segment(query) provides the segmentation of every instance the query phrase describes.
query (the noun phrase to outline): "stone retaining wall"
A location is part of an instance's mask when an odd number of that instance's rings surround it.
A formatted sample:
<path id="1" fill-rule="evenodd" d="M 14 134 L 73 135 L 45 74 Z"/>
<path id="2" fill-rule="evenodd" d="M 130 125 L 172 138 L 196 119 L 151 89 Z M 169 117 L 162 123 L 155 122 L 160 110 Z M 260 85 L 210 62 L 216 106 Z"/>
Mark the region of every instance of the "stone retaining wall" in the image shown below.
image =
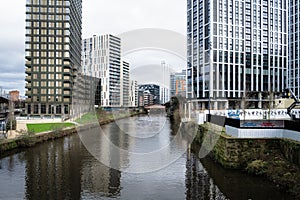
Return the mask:
<path id="1" fill-rule="evenodd" d="M 208 131 L 207 127 L 203 126 L 199 126 L 197 137 L 194 139 L 200 144 L 208 145 L 213 145 L 213 138 L 208 134 L 215 134 L 219 137 L 213 149 L 209 155 L 223 166 L 227 168 L 234 168 L 236 169 L 245 168 L 250 161 L 263 159 L 269 152 L 276 150 L 282 151 L 285 157 L 291 162 L 299 166 L 300 166 L 300 143 L 288 140 L 265 138 L 260 139 L 252 138 L 254 139 L 235 138 L 228 136 L 225 134 L 220 132 Z"/>

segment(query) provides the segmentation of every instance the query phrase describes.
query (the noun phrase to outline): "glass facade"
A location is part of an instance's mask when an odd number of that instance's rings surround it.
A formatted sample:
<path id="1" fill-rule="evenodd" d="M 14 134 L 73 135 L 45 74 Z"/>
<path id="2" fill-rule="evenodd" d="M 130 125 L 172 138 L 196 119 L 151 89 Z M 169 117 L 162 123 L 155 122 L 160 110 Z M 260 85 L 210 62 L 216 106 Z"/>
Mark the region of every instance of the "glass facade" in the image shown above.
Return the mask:
<path id="1" fill-rule="evenodd" d="M 288 65 L 288 0 L 188 0 L 187 21 L 188 50 L 187 81 L 188 97 L 192 99 L 205 99 L 209 98 L 218 99 L 227 99 L 242 98 L 248 92 L 280 92 L 287 87 Z M 220 106 L 215 103 L 215 108 Z"/>
<path id="2" fill-rule="evenodd" d="M 27 114 L 34 115 L 69 115 L 71 111 L 72 91 L 78 69 L 81 63 L 81 42 L 82 20 L 82 0 L 26 0 L 26 43 L 25 47 L 26 57 L 26 86 L 27 90 L 26 93 L 27 99 L 26 104 L 27 110 Z"/>
<path id="3" fill-rule="evenodd" d="M 300 59 L 299 50 L 300 44 L 299 27 L 300 23 L 299 18 L 300 11 L 299 13 L 299 0 L 290 0 L 289 11 L 289 64 L 290 68 L 289 73 L 289 86 L 293 91 L 298 98 L 300 97 L 300 68 L 299 57 Z"/>

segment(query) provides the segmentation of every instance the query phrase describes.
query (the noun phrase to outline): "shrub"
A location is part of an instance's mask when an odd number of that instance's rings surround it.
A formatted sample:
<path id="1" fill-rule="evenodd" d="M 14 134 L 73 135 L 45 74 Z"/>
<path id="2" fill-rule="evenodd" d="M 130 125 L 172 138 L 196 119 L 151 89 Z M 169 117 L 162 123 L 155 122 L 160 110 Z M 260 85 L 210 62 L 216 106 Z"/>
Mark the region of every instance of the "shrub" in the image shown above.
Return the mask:
<path id="1" fill-rule="evenodd" d="M 16 130 L 16 120 L 14 120 L 16 119 L 12 120 L 12 130 Z M 10 126 L 11 120 L 8 120 L 8 121 L 6 125 L 6 131 L 10 130 Z"/>

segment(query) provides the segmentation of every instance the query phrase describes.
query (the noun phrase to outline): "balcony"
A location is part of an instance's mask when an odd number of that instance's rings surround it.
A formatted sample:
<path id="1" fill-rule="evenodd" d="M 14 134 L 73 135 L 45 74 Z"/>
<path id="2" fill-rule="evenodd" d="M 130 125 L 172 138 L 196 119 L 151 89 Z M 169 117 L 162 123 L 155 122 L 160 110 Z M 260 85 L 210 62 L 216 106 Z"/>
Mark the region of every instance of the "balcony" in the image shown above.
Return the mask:
<path id="1" fill-rule="evenodd" d="M 25 96 L 31 96 L 31 91 L 26 91 L 25 94 Z"/>
<path id="2" fill-rule="evenodd" d="M 26 61 L 25 64 L 27 66 L 31 66 L 32 62 L 31 64 L 31 61 Z"/>
<path id="3" fill-rule="evenodd" d="M 32 72 L 31 68 L 26 68 L 25 73 L 27 74 L 31 74 Z"/>
<path id="4" fill-rule="evenodd" d="M 31 76 L 26 76 L 25 80 L 27 81 L 31 81 Z"/>
<path id="5" fill-rule="evenodd" d="M 25 88 L 31 88 L 31 83 L 26 83 Z"/>

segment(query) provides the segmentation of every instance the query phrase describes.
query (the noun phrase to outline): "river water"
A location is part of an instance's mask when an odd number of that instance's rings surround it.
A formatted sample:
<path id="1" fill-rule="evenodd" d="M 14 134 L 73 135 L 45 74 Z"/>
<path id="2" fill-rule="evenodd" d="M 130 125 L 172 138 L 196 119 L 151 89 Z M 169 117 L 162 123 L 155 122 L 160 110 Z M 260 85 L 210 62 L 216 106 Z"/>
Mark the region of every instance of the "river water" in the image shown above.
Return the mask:
<path id="1" fill-rule="evenodd" d="M 101 132 L 87 130 L 75 135 L 37 145 L 35 147 L 0 157 L 0 199 L 106 199 L 154 199 L 243 199 L 290 199 L 292 198 L 268 182 L 257 177 L 252 177 L 237 171 L 228 170 L 224 169 L 207 158 L 201 160 L 189 148 L 188 139 L 183 137 L 175 138 L 179 133 L 175 132 L 167 118 L 160 116 L 140 116 L 118 121 L 101 127 Z M 104 141 L 108 139 L 117 146 L 131 153 L 114 152 L 113 148 Z M 147 155 L 156 152 L 152 157 Z M 189 149 L 185 152 L 181 150 L 185 148 Z M 153 156 L 157 156 L 157 160 L 153 160 Z M 94 145 L 90 138 L 94 138 Z M 135 155 L 143 155 L 142 158 Z M 106 164 L 102 164 L 99 160 Z"/>

